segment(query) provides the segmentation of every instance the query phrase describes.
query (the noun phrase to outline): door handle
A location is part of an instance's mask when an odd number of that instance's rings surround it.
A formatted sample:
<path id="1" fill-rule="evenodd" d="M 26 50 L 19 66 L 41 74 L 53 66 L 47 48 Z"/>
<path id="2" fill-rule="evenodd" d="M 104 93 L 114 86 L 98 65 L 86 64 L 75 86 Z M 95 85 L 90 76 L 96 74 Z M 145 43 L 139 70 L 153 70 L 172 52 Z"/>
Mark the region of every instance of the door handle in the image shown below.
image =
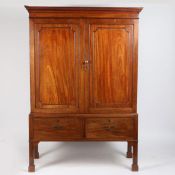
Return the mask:
<path id="1" fill-rule="evenodd" d="M 89 64 L 89 60 L 84 60 L 83 62 L 84 66 L 85 64 Z"/>
<path id="2" fill-rule="evenodd" d="M 90 60 L 83 60 L 82 65 L 82 69 L 85 71 L 88 69 L 89 61 Z"/>

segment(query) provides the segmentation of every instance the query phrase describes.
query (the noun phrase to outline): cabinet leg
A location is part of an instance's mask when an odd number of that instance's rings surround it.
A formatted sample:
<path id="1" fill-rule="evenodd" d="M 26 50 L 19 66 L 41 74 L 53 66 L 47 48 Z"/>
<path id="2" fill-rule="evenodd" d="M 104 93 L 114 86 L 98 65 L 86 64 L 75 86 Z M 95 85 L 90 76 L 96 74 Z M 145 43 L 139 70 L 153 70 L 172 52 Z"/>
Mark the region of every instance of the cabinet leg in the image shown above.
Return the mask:
<path id="1" fill-rule="evenodd" d="M 39 157 L 38 146 L 39 142 L 38 141 L 35 145 L 35 159 L 39 159 Z"/>
<path id="2" fill-rule="evenodd" d="M 133 142 L 133 158 L 132 171 L 138 171 L 139 167 L 138 169 L 138 142 Z"/>
<path id="3" fill-rule="evenodd" d="M 132 158 L 132 142 L 128 142 L 127 147 L 127 152 L 126 157 L 128 158 Z"/>
<path id="4" fill-rule="evenodd" d="M 31 172 L 35 172 L 34 158 L 34 144 L 31 140 L 29 143 L 29 164 L 28 171 Z"/>

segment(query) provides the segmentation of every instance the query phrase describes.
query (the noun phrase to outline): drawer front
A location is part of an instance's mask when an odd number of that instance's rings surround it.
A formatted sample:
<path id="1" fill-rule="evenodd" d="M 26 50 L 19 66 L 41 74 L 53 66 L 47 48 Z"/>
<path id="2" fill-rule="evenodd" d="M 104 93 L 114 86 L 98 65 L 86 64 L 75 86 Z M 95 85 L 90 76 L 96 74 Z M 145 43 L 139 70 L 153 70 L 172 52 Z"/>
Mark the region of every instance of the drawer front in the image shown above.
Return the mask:
<path id="1" fill-rule="evenodd" d="M 75 119 L 59 118 L 36 118 L 38 119 L 34 119 L 34 139 L 37 140 L 56 140 L 69 139 L 67 140 L 82 138 L 83 136 L 83 125 L 81 120 L 76 118 Z"/>
<path id="2" fill-rule="evenodd" d="M 92 139 L 111 140 L 125 140 L 132 139 L 134 138 L 135 124 L 134 119 L 132 118 L 92 118 L 86 120 L 86 138 L 88 139 Z"/>

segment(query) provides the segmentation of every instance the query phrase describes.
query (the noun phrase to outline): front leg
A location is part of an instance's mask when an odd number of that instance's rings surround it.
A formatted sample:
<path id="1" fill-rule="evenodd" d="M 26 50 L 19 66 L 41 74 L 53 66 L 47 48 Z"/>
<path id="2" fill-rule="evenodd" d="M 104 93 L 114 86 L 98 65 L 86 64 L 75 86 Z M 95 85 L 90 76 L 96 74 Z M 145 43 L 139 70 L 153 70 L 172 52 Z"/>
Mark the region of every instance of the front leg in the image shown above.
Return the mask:
<path id="1" fill-rule="evenodd" d="M 133 158 L 132 171 L 138 171 L 139 167 L 138 169 L 138 142 L 136 141 L 134 142 L 133 143 Z"/>
<path id="2" fill-rule="evenodd" d="M 31 172 L 35 172 L 34 158 L 34 142 L 30 141 L 29 142 L 29 164 L 28 171 Z"/>

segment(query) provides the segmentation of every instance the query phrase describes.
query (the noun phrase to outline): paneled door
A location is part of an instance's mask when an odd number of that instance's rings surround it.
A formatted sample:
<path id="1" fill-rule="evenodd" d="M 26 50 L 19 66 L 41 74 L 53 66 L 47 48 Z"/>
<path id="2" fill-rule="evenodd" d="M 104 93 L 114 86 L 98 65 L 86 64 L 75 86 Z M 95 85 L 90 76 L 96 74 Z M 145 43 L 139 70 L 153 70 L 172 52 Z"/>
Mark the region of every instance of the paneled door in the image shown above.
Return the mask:
<path id="1" fill-rule="evenodd" d="M 34 35 L 36 47 L 35 45 L 35 76 L 38 81 L 35 84 L 33 88 L 36 88 L 35 101 L 35 112 L 41 112 L 72 113 L 76 113 L 81 112 L 82 106 L 82 95 L 83 85 L 82 72 L 83 72 L 80 68 L 80 58 L 83 51 L 81 48 L 81 41 L 80 37 L 81 33 L 81 29 L 80 20 L 75 21 L 70 19 L 69 20 L 63 19 L 65 20 L 46 20 L 42 19 L 44 20 L 39 20 L 39 24 L 35 20 L 35 31 Z"/>
<path id="2" fill-rule="evenodd" d="M 133 89 L 133 84 L 136 84 L 135 80 L 132 79 L 135 67 L 132 65 L 136 64 L 133 57 L 133 31 L 134 31 L 132 22 L 128 22 L 127 20 L 103 19 L 89 19 L 86 24 L 87 36 L 88 43 L 87 48 L 86 57 L 88 58 L 89 68 L 86 75 L 86 111 L 93 113 L 104 113 L 127 112 L 131 112 L 133 109 L 134 98 Z"/>

